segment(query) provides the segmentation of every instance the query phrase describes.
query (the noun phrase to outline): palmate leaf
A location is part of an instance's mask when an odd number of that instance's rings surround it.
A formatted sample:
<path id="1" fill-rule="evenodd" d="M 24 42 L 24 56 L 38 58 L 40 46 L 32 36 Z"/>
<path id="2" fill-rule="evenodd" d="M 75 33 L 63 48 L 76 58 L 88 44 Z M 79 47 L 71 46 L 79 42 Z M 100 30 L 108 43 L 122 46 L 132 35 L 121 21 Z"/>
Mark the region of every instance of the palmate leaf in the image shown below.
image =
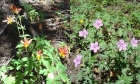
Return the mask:
<path id="1" fill-rule="evenodd" d="M 117 80 L 115 84 L 131 84 L 133 79 L 133 77 L 132 76 L 122 75 L 117 77 L 119 78 L 118 82 Z"/>
<path id="2" fill-rule="evenodd" d="M 63 81 L 64 82 L 66 82 L 68 78 L 67 76 L 68 75 L 64 73 L 60 73 L 59 75 Z"/>
<path id="3" fill-rule="evenodd" d="M 50 62 L 44 59 L 41 59 L 41 61 L 46 68 L 50 68 Z"/>
<path id="4" fill-rule="evenodd" d="M 48 74 L 48 70 L 46 69 L 42 69 L 44 70 L 40 70 L 39 73 L 40 74 L 47 75 Z"/>

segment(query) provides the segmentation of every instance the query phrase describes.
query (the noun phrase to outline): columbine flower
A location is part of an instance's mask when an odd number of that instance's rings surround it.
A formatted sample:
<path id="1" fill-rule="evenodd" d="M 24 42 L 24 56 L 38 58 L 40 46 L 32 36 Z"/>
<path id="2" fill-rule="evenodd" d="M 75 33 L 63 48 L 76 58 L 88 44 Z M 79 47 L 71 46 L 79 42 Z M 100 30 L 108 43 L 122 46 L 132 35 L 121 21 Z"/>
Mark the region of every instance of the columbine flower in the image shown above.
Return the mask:
<path id="1" fill-rule="evenodd" d="M 138 40 L 137 40 L 133 37 L 131 41 L 129 42 L 131 43 L 133 47 L 137 47 L 138 46 L 137 42 L 138 44 Z"/>
<path id="2" fill-rule="evenodd" d="M 37 59 L 40 60 L 41 59 L 42 51 L 43 50 L 39 50 L 38 52 L 37 50 Z"/>
<path id="3" fill-rule="evenodd" d="M 102 26 L 103 26 L 102 20 L 101 19 L 97 19 L 96 21 L 95 19 L 95 23 L 94 21 L 93 26 L 97 29 L 98 29 Z"/>
<path id="4" fill-rule="evenodd" d="M 125 40 L 119 40 L 119 43 L 118 41 L 117 45 L 119 49 L 119 51 L 124 50 L 126 50 L 126 48 L 128 44 L 123 41 Z"/>
<path id="5" fill-rule="evenodd" d="M 21 40 L 21 42 L 24 46 L 26 49 L 29 45 L 30 43 L 31 45 L 32 39 L 28 40 L 25 36 L 24 38 L 24 41 Z"/>
<path id="6" fill-rule="evenodd" d="M 14 13 L 18 14 L 22 9 L 21 8 L 17 8 L 15 5 L 11 5 L 10 8 Z"/>
<path id="7" fill-rule="evenodd" d="M 82 55 L 78 54 L 76 58 L 74 59 L 75 67 L 77 67 L 81 62 Z"/>
<path id="8" fill-rule="evenodd" d="M 54 74 L 53 73 L 49 73 L 47 77 L 51 79 L 52 81 L 54 78 Z"/>
<path id="9" fill-rule="evenodd" d="M 87 32 L 84 28 L 83 31 L 79 31 L 79 36 L 82 37 L 86 38 L 87 33 L 88 35 L 88 30 Z"/>
<path id="10" fill-rule="evenodd" d="M 66 46 L 62 47 L 58 47 L 58 51 L 60 56 L 63 58 L 68 55 L 68 47 Z"/>
<path id="11" fill-rule="evenodd" d="M 91 43 L 90 46 L 90 50 L 93 50 L 95 54 L 100 48 L 98 45 L 98 42 L 94 42 L 96 43 Z"/>
<path id="12" fill-rule="evenodd" d="M 78 22 L 82 23 L 85 21 L 81 20 Z"/>
<path id="13" fill-rule="evenodd" d="M 7 24 L 13 24 L 11 23 L 15 21 L 14 18 L 15 17 L 9 16 L 8 16 L 7 19 L 2 21 L 3 22 L 7 22 Z"/>

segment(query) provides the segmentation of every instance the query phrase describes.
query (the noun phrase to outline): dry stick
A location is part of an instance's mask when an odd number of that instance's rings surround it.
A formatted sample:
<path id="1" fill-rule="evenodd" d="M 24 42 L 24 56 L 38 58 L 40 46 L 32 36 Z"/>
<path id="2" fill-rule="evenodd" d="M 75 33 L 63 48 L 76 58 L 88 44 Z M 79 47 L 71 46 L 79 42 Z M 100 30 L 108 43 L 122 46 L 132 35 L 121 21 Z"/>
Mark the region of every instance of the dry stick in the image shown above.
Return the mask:
<path id="1" fill-rule="evenodd" d="M 31 33 L 33 36 L 33 37 L 38 36 L 38 35 L 35 30 L 34 30 L 32 26 L 29 26 L 28 29 Z"/>

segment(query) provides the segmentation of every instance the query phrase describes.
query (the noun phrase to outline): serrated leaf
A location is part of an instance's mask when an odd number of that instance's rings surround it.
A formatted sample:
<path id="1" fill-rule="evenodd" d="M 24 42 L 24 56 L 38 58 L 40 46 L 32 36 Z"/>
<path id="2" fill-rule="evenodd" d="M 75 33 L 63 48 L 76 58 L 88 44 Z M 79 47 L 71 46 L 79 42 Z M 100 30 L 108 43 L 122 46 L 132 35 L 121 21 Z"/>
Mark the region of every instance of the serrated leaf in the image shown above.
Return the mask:
<path id="1" fill-rule="evenodd" d="M 124 84 L 124 80 L 117 80 L 115 84 Z"/>
<path id="2" fill-rule="evenodd" d="M 47 61 L 43 59 L 41 59 L 41 61 L 46 68 L 50 68 L 50 64 L 49 61 Z"/>
<path id="3" fill-rule="evenodd" d="M 64 84 L 60 81 L 53 81 L 53 84 Z"/>
<path id="4" fill-rule="evenodd" d="M 64 82 L 66 82 L 68 78 L 66 74 L 64 73 L 60 73 L 59 75 L 63 81 Z"/>
<path id="5" fill-rule="evenodd" d="M 42 74 L 47 75 L 48 74 L 48 70 L 46 69 L 42 69 L 44 70 L 39 70 L 39 74 Z"/>

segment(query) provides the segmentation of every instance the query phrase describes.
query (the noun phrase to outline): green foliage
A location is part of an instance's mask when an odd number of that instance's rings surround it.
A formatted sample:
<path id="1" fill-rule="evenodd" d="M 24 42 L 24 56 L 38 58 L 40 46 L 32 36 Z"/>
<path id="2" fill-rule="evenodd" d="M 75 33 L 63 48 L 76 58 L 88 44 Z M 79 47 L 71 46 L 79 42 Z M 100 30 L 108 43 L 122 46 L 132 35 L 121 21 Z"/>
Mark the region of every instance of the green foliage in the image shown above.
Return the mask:
<path id="1" fill-rule="evenodd" d="M 79 1 L 71 0 L 71 21 L 70 25 L 71 29 L 74 32 L 70 35 L 69 35 L 71 42 L 73 46 L 72 49 L 78 49 L 80 46 L 80 54 L 83 56 L 81 65 L 82 67 L 77 76 L 77 81 L 81 81 L 86 84 L 101 83 L 106 83 L 125 84 L 130 84 L 134 82 L 132 81 L 139 80 L 139 71 L 138 69 L 140 68 L 139 64 L 140 58 L 139 60 L 139 55 L 140 53 L 138 51 L 140 47 L 138 43 L 138 46 L 134 48 L 130 42 L 134 36 L 137 40 L 139 37 L 139 26 L 140 28 L 139 21 L 139 9 L 140 5 L 139 4 L 135 4 L 135 2 L 131 2 L 131 3 L 125 0 L 81 0 Z M 116 43 L 120 40 L 121 39 L 122 39 L 127 43 L 128 43 L 126 51 L 119 51 Z M 99 51 L 95 53 L 91 50 L 90 49 L 90 44 L 95 42 L 98 42 L 100 49 Z M 96 29 L 93 25 L 96 19 L 101 19 L 103 23 L 103 27 L 102 25 L 99 29 Z M 97 71 L 92 71 L 96 68 L 94 67 L 98 67 L 98 74 L 100 74 L 101 78 L 101 80 L 95 81 L 93 75 L 97 75 Z M 88 33 L 88 35 L 84 38 L 79 36 L 79 34 L 82 29 L 86 29 Z M 83 20 L 82 24 L 78 21 Z M 104 78 L 102 78 L 103 75 Z M 87 73 L 88 75 L 85 74 Z M 91 74 L 92 76 L 89 75 Z"/>
<path id="2" fill-rule="evenodd" d="M 48 82 L 52 82 L 49 80 L 53 80 L 51 81 L 56 84 L 58 83 L 63 84 L 64 82 L 68 84 L 69 84 L 69 80 L 67 75 L 66 72 L 66 68 L 61 62 L 58 54 L 57 49 L 56 49 L 50 45 L 50 42 L 45 40 L 45 38 L 41 37 L 36 37 L 35 39 L 34 37 L 34 42 L 27 48 L 22 47 L 24 46 L 19 46 L 18 44 L 18 59 L 14 60 L 16 59 L 11 60 L 10 65 L 8 66 L 11 70 L 16 72 L 16 74 L 12 74 L 10 75 L 14 76 L 16 81 L 14 82 L 17 84 L 22 84 L 24 83 L 33 84 L 40 81 L 45 81 L 45 80 L 41 80 L 45 78 L 46 78 L 46 83 L 47 84 L 51 84 Z M 37 52 L 38 50 L 42 50 L 43 52 L 39 61 L 37 58 Z M 54 78 L 52 79 L 48 79 L 48 75 L 49 73 L 53 73 L 54 74 Z M 2 71 L 6 71 L 6 69 L 1 67 Z M 9 78 L 11 78 L 11 76 L 6 77 Z M 8 84 L 12 84 L 10 83 L 5 83 Z M 3 81 L 6 79 L 2 79 Z M 39 41 L 41 42 L 38 42 Z"/>
<path id="3" fill-rule="evenodd" d="M 46 14 L 40 11 L 37 11 L 31 4 L 27 4 L 25 3 L 23 4 L 22 4 L 25 9 L 25 10 L 27 14 L 27 16 L 30 20 L 32 22 L 39 21 L 37 20 L 41 21 L 45 19 Z"/>

